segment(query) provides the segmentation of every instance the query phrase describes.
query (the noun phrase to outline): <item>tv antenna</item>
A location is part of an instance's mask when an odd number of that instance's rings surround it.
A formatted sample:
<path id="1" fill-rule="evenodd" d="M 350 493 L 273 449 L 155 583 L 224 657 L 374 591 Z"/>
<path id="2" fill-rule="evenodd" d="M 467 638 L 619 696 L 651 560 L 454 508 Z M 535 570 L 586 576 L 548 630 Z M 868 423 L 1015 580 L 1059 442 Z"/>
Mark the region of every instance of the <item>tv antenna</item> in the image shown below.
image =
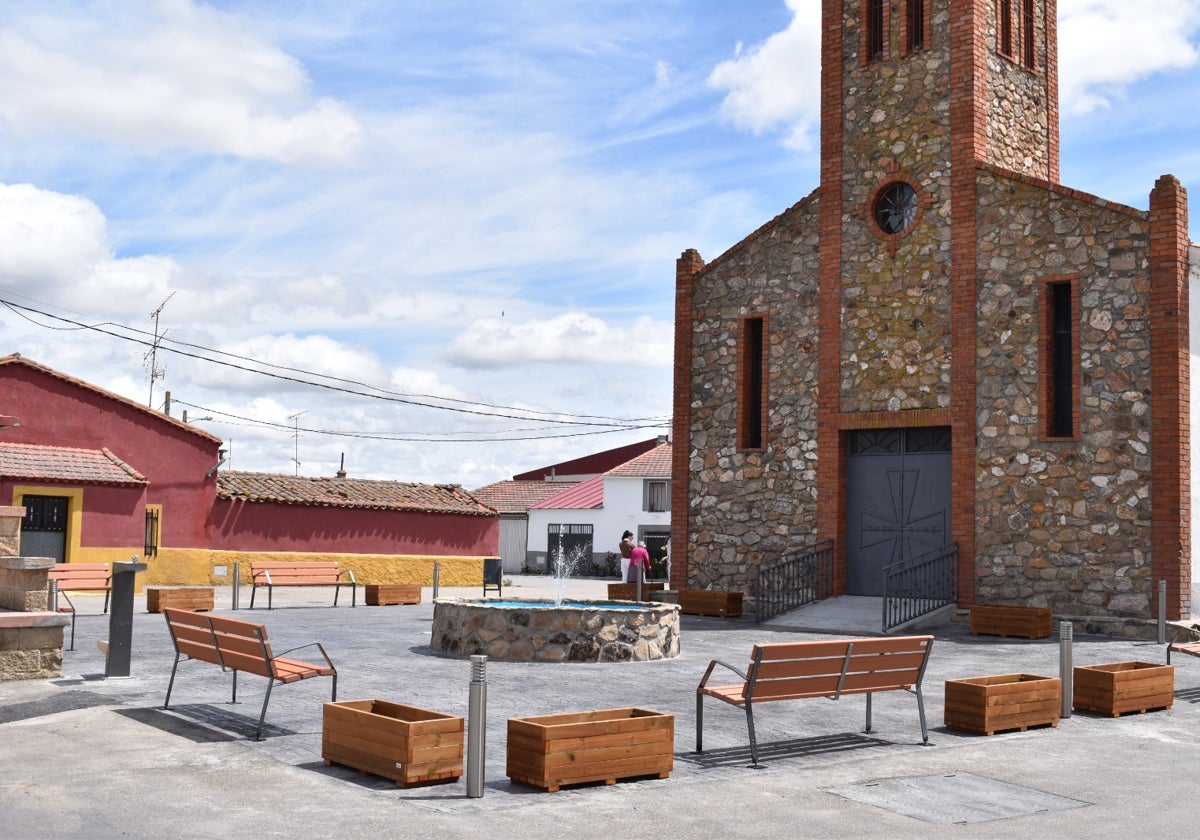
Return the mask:
<path id="1" fill-rule="evenodd" d="M 299 424 L 298 418 L 307 412 L 307 410 L 303 410 L 287 417 L 294 422 L 295 426 L 294 435 L 294 443 L 295 447 L 293 460 L 295 467 L 295 475 L 298 476 L 300 461 L 298 456 Z"/>
<path id="2" fill-rule="evenodd" d="M 171 292 L 156 309 L 149 314 L 154 323 L 154 338 L 150 349 L 144 356 L 144 362 L 149 374 L 150 381 L 148 407 L 154 409 L 153 400 L 154 384 L 157 379 L 165 378 L 165 367 L 157 366 L 157 351 L 161 341 L 166 336 L 166 331 L 159 333 L 159 319 L 162 311 L 176 292 Z"/>

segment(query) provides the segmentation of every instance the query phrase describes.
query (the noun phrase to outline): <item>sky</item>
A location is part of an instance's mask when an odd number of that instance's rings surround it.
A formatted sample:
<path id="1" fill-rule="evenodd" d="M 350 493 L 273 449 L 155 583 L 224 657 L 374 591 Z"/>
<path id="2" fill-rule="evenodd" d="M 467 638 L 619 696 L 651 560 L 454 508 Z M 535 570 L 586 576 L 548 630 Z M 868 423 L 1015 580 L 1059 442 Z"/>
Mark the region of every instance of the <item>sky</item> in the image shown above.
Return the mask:
<path id="1" fill-rule="evenodd" d="M 671 411 L 674 262 L 689 247 L 711 260 L 818 186 L 819 0 L 392 0 L 244 0 L 204 3 L 193 0 L 0 1 L 0 354 L 15 353 L 158 409 L 164 409 L 226 440 L 226 468 L 329 477 L 342 465 L 354 477 L 482 486 L 534 468 L 666 434 Z M 1170 172 L 1193 192 L 1192 239 L 1200 240 L 1200 0 L 1059 0 L 1062 183 L 1144 210 L 1155 179 Z"/>

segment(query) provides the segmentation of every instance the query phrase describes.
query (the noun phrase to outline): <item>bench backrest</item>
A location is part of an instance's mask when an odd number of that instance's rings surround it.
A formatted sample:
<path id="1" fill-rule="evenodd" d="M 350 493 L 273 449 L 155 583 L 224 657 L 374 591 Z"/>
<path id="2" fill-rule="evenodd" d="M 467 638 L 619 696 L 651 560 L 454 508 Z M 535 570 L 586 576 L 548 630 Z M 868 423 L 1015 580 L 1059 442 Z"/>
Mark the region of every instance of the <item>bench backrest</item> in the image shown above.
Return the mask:
<path id="1" fill-rule="evenodd" d="M 337 561 L 299 561 L 295 562 L 277 561 L 251 562 L 251 574 L 254 584 L 265 584 L 269 578 L 272 585 L 307 584 L 337 584 L 342 582 L 339 578 L 339 567 Z"/>
<path id="2" fill-rule="evenodd" d="M 111 574 L 109 565 L 105 563 L 61 563 L 51 567 L 48 571 L 47 579 L 57 581 L 59 590 L 69 589 L 90 590 L 104 590 L 110 588 Z"/>
<path id="3" fill-rule="evenodd" d="M 265 626 L 251 622 L 172 608 L 164 608 L 163 612 L 177 652 L 189 657 L 236 670 L 268 677 L 275 677 L 271 650 Z"/>
<path id="4" fill-rule="evenodd" d="M 860 693 L 909 688 L 920 683 L 932 644 L 933 636 L 908 636 L 904 637 L 867 638 L 791 643 L 758 644 L 754 648 L 746 688 L 747 699 L 757 700 L 787 699 Z"/>

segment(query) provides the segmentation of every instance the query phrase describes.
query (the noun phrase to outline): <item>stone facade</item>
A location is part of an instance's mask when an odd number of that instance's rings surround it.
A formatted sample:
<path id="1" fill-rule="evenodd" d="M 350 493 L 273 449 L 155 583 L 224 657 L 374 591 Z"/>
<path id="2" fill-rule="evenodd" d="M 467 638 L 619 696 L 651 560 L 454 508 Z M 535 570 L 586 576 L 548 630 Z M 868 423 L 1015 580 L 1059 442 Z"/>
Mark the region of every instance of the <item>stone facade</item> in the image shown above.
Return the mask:
<path id="1" fill-rule="evenodd" d="M 621 662 L 655 660 L 678 657 L 679 652 L 679 609 L 677 605 L 654 603 L 628 608 L 605 608 L 603 603 L 582 606 L 568 605 L 557 606 L 552 601 L 533 601 L 520 604 L 446 599 L 435 602 L 430 648 L 435 652 L 456 656 L 485 655 L 495 660 L 549 662 Z"/>
<path id="2" fill-rule="evenodd" d="M 18 556 L 20 525 L 25 509 L 21 507 L 0 506 L 0 680 L 39 679 L 60 676 L 62 671 L 63 627 L 69 623 L 69 618 L 47 611 L 48 588 L 47 573 L 54 564 L 53 558 L 28 558 Z"/>
<path id="3" fill-rule="evenodd" d="M 926 0 L 927 32 L 923 48 L 905 55 L 902 5 L 886 5 L 884 56 L 865 58 L 862 0 L 824 0 L 823 13 L 821 187 L 706 266 L 694 250 L 683 253 L 676 272 L 675 510 L 688 512 L 672 524 L 674 587 L 736 589 L 752 597 L 756 567 L 824 538 L 835 540 L 834 591 L 844 592 L 850 526 L 846 508 L 848 443 L 855 431 L 934 427 L 951 430 L 945 516 L 959 556 L 959 604 L 1006 603 L 1051 607 L 1057 616 L 1118 635 L 1144 635 L 1155 616 L 1157 580 L 1167 580 L 1169 619 L 1190 614 L 1190 567 L 1186 192 L 1168 175 L 1156 184 L 1147 213 L 1059 185 L 1056 3 L 1035 1 L 1033 55 L 1023 53 L 1022 20 L 1015 20 L 1013 53 L 1000 55 L 996 2 Z M 764 334 L 763 386 L 748 385 L 740 330 L 746 318 L 762 319 Z M 1069 289 L 1069 374 L 1056 367 L 1049 293 Z M 880 223 L 881 196 L 904 184 L 911 189 L 910 218 L 896 231 Z M 766 416 L 761 446 L 746 447 L 739 433 L 745 402 L 761 395 Z M 1064 435 L 1052 421 L 1053 385 L 1067 383 L 1073 427 Z"/>

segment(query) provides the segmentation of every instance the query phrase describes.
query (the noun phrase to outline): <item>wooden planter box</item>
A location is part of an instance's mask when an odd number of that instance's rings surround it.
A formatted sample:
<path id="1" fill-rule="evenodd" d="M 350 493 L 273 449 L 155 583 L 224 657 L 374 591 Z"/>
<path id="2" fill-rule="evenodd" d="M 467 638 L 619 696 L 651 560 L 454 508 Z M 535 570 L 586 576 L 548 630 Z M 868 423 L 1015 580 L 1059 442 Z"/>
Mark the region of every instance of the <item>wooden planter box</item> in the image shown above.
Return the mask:
<path id="1" fill-rule="evenodd" d="M 1052 612 L 1049 608 L 997 605 L 975 605 L 970 608 L 969 617 L 969 627 L 972 634 L 980 634 L 1031 638 L 1044 638 L 1051 635 L 1053 622 Z"/>
<path id="2" fill-rule="evenodd" d="M 1169 709 L 1173 706 L 1174 683 L 1174 666 L 1134 661 L 1074 667 L 1073 676 L 1073 707 L 1077 710 L 1094 712 L 1115 717 L 1130 712 L 1142 713 L 1154 709 Z"/>
<path id="3" fill-rule="evenodd" d="M 945 725 L 951 728 L 991 735 L 996 732 L 1017 729 L 1023 731 L 1032 726 L 1046 725 L 1057 726 L 1060 719 L 1062 696 L 1060 679 L 1024 674 L 1007 674 L 945 681 Z"/>
<path id="4" fill-rule="evenodd" d="M 462 775 L 464 718 L 380 700 L 364 700 L 324 703 L 323 708 L 322 755 L 326 766 L 335 763 L 393 780 L 401 787 L 457 780 Z"/>
<path id="5" fill-rule="evenodd" d="M 159 613 L 165 607 L 196 611 L 210 611 L 214 609 L 214 587 L 194 586 L 146 586 L 145 590 L 148 613 Z"/>
<path id="6" fill-rule="evenodd" d="M 608 588 L 608 599 L 613 600 L 636 600 L 637 594 L 637 583 L 609 583 Z M 665 584 L 661 582 L 652 583 L 644 582 L 642 586 L 643 601 L 655 600 L 648 595 L 651 593 L 665 591 Z"/>
<path id="7" fill-rule="evenodd" d="M 385 605 L 420 604 L 422 599 L 422 590 L 420 584 L 369 584 L 364 586 L 366 605 Z"/>
<path id="8" fill-rule="evenodd" d="M 713 590 L 684 590 L 678 592 L 681 613 L 694 615 L 715 616 L 725 618 L 741 616 L 743 596 L 741 592 Z"/>
<path id="9" fill-rule="evenodd" d="M 667 779 L 673 766 L 674 715 L 634 708 L 615 709 L 508 719 L 508 728 L 506 773 L 513 781 L 555 792 L 563 785 L 600 781 L 610 785 L 621 779 L 653 775 Z"/>

